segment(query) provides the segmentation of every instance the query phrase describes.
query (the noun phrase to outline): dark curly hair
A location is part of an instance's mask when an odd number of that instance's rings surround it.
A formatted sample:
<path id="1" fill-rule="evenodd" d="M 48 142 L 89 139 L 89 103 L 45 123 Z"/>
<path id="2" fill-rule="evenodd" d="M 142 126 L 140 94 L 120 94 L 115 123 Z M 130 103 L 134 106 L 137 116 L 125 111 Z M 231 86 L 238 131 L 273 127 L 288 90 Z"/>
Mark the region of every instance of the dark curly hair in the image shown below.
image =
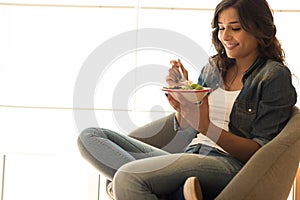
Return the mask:
<path id="1" fill-rule="evenodd" d="M 227 57 L 225 50 L 222 44 L 218 38 L 218 34 L 219 30 L 218 25 L 218 19 L 221 12 L 225 9 L 229 8 L 233 8 L 237 11 L 240 23 L 242 28 L 256 38 L 258 42 L 258 46 L 259 56 L 263 58 L 270 59 L 280 62 L 284 65 L 285 59 L 285 54 L 282 48 L 280 43 L 276 37 L 276 32 L 277 32 L 273 17 L 273 13 L 269 5 L 266 0 L 222 0 L 215 9 L 214 17 L 212 21 L 212 43 L 218 53 L 212 57 L 213 60 L 219 68 L 220 71 L 223 76 L 224 77 L 228 68 L 229 68 L 235 64 L 235 59 Z"/>

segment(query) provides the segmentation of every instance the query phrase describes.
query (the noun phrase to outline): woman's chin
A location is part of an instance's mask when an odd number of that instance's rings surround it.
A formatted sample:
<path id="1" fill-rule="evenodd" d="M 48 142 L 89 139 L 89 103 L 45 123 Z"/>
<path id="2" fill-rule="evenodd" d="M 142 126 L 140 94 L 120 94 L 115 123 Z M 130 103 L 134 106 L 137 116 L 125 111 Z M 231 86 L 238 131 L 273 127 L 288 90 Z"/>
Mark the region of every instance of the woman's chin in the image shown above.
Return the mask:
<path id="1" fill-rule="evenodd" d="M 236 59 L 236 56 L 233 54 L 228 54 L 227 52 L 227 57 L 231 59 Z"/>

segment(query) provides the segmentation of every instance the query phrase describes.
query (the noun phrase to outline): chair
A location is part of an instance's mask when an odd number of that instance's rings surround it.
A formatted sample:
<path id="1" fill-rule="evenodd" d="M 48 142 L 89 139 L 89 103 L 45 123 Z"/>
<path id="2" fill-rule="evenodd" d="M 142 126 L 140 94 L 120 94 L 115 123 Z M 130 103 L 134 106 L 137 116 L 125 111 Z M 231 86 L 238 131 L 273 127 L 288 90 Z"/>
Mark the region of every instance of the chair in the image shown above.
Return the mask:
<path id="1" fill-rule="evenodd" d="M 286 200 L 288 196 L 295 178 L 299 166 L 300 154 L 300 110 L 296 107 L 294 107 L 293 114 L 291 118 L 283 130 L 271 141 L 256 152 L 241 170 L 217 197 L 216 200 Z"/>

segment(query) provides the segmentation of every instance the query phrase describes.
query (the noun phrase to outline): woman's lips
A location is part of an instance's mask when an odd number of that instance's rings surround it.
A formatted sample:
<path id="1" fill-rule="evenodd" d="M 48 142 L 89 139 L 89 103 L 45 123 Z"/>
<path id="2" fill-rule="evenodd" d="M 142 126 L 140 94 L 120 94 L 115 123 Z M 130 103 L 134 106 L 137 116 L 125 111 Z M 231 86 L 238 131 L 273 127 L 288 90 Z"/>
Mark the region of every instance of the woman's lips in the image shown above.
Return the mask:
<path id="1" fill-rule="evenodd" d="M 231 50 L 232 50 L 239 45 L 236 43 L 234 44 L 225 44 L 226 49 Z"/>

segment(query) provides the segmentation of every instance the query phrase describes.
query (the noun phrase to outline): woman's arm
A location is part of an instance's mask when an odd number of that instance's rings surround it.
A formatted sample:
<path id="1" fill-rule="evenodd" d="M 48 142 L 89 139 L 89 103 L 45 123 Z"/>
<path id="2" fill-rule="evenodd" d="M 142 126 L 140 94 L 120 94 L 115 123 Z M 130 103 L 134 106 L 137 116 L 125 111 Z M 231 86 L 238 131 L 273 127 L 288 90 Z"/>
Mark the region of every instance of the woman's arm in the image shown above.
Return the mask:
<path id="1" fill-rule="evenodd" d="M 247 162 L 254 153 L 261 147 L 258 143 L 251 139 L 249 139 L 235 135 L 220 128 L 216 126 L 212 123 L 210 123 L 208 129 L 206 133 L 202 133 L 204 134 L 208 137 L 214 141 L 226 151 L 230 154 L 238 159 L 242 162 Z"/>

